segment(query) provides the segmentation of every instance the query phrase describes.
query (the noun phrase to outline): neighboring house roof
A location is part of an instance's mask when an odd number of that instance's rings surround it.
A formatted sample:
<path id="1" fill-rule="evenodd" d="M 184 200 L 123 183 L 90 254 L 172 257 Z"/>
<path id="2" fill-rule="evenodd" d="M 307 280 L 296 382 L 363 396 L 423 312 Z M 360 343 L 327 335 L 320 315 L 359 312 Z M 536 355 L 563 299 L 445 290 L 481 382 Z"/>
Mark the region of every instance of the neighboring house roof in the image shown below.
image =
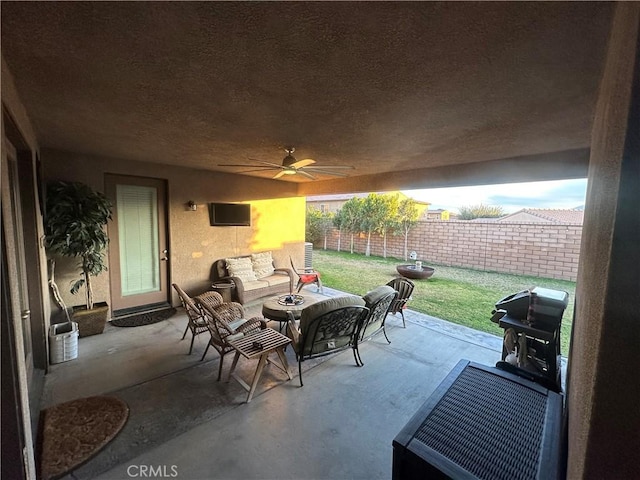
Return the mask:
<path id="1" fill-rule="evenodd" d="M 584 212 L 583 210 L 568 209 L 536 209 L 526 208 L 500 218 L 495 221 L 499 222 L 520 221 L 526 221 L 526 217 L 530 215 L 532 221 L 541 221 L 551 223 L 560 223 L 583 224 Z"/>
<path id="2" fill-rule="evenodd" d="M 369 193 L 358 193 L 354 194 L 339 194 L 327 195 L 307 196 L 306 202 L 317 202 L 340 201 L 347 201 L 354 197 L 359 198 L 365 198 Z"/>
<path id="3" fill-rule="evenodd" d="M 352 198 L 366 198 L 370 193 L 352 193 L 350 194 L 339 194 L 327 195 L 307 196 L 306 202 L 308 203 L 329 202 L 342 201 L 346 202 Z M 387 194 L 391 194 L 398 193 L 401 197 L 408 198 L 412 198 L 400 192 L 374 192 L 380 195 Z M 424 205 L 428 205 L 431 203 L 413 199 L 417 204 Z"/>

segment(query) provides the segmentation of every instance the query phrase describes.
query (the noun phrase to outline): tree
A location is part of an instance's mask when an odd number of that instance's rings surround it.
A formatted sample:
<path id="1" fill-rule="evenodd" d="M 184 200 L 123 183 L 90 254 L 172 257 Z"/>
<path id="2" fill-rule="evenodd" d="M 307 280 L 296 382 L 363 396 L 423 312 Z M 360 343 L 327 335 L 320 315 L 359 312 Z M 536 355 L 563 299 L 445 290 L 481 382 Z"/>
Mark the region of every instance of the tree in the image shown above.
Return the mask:
<path id="1" fill-rule="evenodd" d="M 381 198 L 382 202 L 381 207 L 382 208 L 381 215 L 381 222 L 376 230 L 383 239 L 383 258 L 387 258 L 387 233 L 393 233 L 398 227 L 399 195 L 395 194 L 396 195 L 382 195 Z"/>
<path id="2" fill-rule="evenodd" d="M 359 233 L 361 230 L 360 220 L 362 215 L 363 200 L 356 197 L 353 197 L 345 203 L 340 211 L 341 223 L 342 229 L 350 234 L 350 253 L 353 254 L 354 242 L 354 234 Z"/>
<path id="3" fill-rule="evenodd" d="M 408 236 L 409 232 L 417 223 L 420 213 L 414 200 L 410 198 L 406 198 L 401 201 L 398 208 L 397 218 L 397 222 L 399 226 L 399 231 L 401 231 L 404 237 L 404 260 L 408 260 Z"/>
<path id="4" fill-rule="evenodd" d="M 324 212 L 321 218 L 319 227 L 322 233 L 323 237 L 323 249 L 326 250 L 327 248 L 327 239 L 328 235 L 332 228 L 333 224 L 334 213 L 330 212 Z"/>
<path id="5" fill-rule="evenodd" d="M 87 185 L 77 182 L 70 183 L 57 181 L 48 184 L 45 216 L 44 220 L 45 234 L 44 244 L 49 256 L 59 255 L 79 259 L 79 277 L 72 285 L 70 292 L 75 295 L 83 286 L 85 290 L 85 304 L 87 311 L 94 308 L 92 278 L 107 270 L 105 255 L 109 239 L 104 228 L 111 218 L 112 204 L 103 193 L 95 191 Z"/>
<path id="6" fill-rule="evenodd" d="M 307 209 L 306 222 L 306 233 L 305 237 L 306 241 L 316 244 L 322 239 L 323 241 L 323 247 L 326 251 L 327 243 L 327 236 L 333 224 L 333 214 L 329 212 L 324 212 L 312 207 Z"/>
<path id="7" fill-rule="evenodd" d="M 337 251 L 340 252 L 341 250 L 341 237 L 343 225 L 345 222 L 345 215 L 341 208 L 334 214 L 333 221 L 333 226 L 338 230 Z"/>
<path id="8" fill-rule="evenodd" d="M 503 208 L 500 206 L 492 206 L 484 205 L 481 203 L 477 205 L 465 206 L 459 208 L 459 214 L 458 219 L 463 220 L 470 220 L 478 218 L 495 218 L 503 216 L 504 214 Z"/>
<path id="9" fill-rule="evenodd" d="M 322 214 L 320 210 L 313 207 L 307 209 L 306 217 L 305 234 L 305 240 L 315 245 L 320 241 L 321 235 L 320 223 Z"/>
<path id="10" fill-rule="evenodd" d="M 380 231 L 384 222 L 387 211 L 385 201 L 382 196 L 371 192 L 364 200 L 362 204 L 362 213 L 360 221 L 361 230 L 367 233 L 367 243 L 365 251 L 365 256 L 370 256 L 370 241 L 372 232 L 376 231 Z"/>

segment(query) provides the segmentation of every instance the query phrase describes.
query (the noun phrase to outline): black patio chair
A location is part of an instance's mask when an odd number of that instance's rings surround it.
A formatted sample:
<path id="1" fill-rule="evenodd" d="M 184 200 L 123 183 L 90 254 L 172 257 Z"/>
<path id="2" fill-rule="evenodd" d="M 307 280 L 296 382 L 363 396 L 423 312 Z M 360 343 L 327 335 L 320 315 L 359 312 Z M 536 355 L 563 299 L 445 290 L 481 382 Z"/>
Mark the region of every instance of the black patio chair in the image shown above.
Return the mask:
<path id="1" fill-rule="evenodd" d="M 389 309 L 389 313 L 395 314 L 399 312 L 402 315 L 403 327 L 406 328 L 404 313 L 407 303 L 410 299 L 415 286 L 413 282 L 403 277 L 397 277 L 386 284 L 398 292 L 398 294 L 392 303 Z"/>

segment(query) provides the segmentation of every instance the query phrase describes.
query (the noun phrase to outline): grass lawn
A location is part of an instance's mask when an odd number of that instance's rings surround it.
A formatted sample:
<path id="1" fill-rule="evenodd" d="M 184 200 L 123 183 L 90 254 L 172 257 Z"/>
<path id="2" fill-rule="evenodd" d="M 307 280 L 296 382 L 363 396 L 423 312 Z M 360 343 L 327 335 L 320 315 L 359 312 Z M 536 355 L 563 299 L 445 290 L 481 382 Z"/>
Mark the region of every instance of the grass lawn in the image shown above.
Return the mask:
<path id="1" fill-rule="evenodd" d="M 428 264 L 436 269 L 434 274 L 429 280 L 414 280 L 415 289 L 407 308 L 502 337 L 503 330 L 489 319 L 497 301 L 516 292 L 536 286 L 569 292 L 569 304 L 564 313 L 561 330 L 561 353 L 567 356 L 573 313 L 573 303 L 575 295 L 575 282 L 507 274 Z M 409 263 L 402 260 L 331 251 L 313 250 L 313 267 L 322 273 L 322 283 L 328 287 L 355 294 L 362 295 L 378 286 L 383 285 L 398 275 L 395 266 L 401 263 Z"/>

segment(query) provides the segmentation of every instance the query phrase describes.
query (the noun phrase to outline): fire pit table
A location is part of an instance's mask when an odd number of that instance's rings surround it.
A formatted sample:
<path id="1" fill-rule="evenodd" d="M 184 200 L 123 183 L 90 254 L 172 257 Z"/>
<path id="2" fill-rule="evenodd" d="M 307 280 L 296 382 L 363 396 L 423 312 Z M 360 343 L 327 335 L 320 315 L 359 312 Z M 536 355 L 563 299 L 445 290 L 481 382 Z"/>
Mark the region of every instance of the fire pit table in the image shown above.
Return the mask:
<path id="1" fill-rule="evenodd" d="M 404 277 L 411 279 L 426 279 L 432 276 L 434 272 L 434 268 L 428 267 L 422 267 L 418 268 L 413 264 L 407 264 L 403 265 L 398 265 L 396 268 L 397 272 Z"/>

